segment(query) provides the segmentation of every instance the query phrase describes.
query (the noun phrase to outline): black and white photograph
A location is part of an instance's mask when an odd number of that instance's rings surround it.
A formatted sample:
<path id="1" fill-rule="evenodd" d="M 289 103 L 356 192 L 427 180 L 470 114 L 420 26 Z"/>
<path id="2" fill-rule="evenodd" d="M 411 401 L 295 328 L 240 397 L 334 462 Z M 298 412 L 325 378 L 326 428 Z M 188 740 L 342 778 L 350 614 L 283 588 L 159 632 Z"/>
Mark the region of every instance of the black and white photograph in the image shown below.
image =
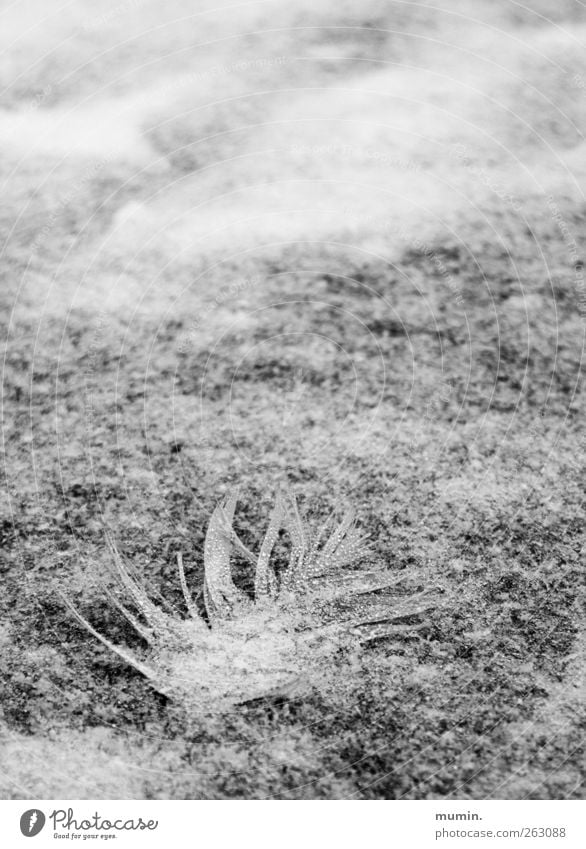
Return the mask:
<path id="1" fill-rule="evenodd" d="M 474 813 L 481 802 L 542 802 L 543 820 L 518 819 L 540 846 L 571 846 L 563 811 L 584 801 L 586 705 L 585 555 L 586 439 L 586 2 L 574 0 L 0 0 L 0 257 L 2 348 L 0 534 L 0 800 L 18 804 L 8 818 L 15 842 L 111 837 L 151 846 L 172 845 L 157 806 L 170 801 L 417 801 L 433 820 L 428 845 L 481 845 L 469 829 L 500 825 Z M 379 846 L 424 846 L 396 835 Z M 125 826 L 109 815 L 123 799 Z M 206 841 L 192 821 L 192 847 Z"/>

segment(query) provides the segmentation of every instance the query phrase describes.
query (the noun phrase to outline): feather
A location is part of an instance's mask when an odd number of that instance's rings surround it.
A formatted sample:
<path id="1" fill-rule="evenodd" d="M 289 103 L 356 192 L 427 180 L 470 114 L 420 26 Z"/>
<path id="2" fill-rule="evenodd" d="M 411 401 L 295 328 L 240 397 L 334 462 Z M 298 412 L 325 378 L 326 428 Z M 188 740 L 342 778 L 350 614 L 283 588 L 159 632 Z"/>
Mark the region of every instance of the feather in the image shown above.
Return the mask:
<path id="1" fill-rule="evenodd" d="M 280 492 L 278 492 L 275 505 L 270 517 L 268 526 L 257 561 L 255 577 L 255 595 L 257 600 L 266 597 L 275 598 L 277 590 L 277 581 L 270 559 L 272 552 L 282 526 L 285 514 L 283 502 Z"/>
<path id="2" fill-rule="evenodd" d="M 222 529 L 227 523 L 231 528 L 235 505 L 235 496 L 231 496 L 224 506 L 219 505 L 214 511 L 209 523 L 204 545 L 204 569 L 205 573 L 204 594 L 204 600 L 210 621 L 217 619 L 226 619 L 231 617 L 236 607 L 245 606 L 248 600 L 244 593 L 234 585 L 231 574 L 230 557 L 232 544 Z"/>
<path id="3" fill-rule="evenodd" d="M 189 613 L 192 619 L 196 621 L 202 628 L 206 627 L 189 592 L 185 575 L 182 553 L 178 551 L 177 556 L 177 561 L 180 583 L 185 602 Z"/>
<path id="4" fill-rule="evenodd" d="M 130 602 L 129 608 L 107 589 L 108 598 L 149 646 L 145 663 L 129 650 L 112 642 L 91 625 L 62 593 L 66 605 L 87 631 L 148 679 L 159 692 L 189 701 L 205 710 L 226 705 L 245 704 L 264 696 L 301 690 L 327 673 L 327 657 L 341 650 L 373 645 L 376 641 L 404 636 L 428 625 L 420 620 L 434 608 L 421 606 L 421 593 L 409 596 L 375 595 L 404 582 L 404 575 L 394 576 L 384 569 L 344 572 L 342 567 L 363 557 L 367 540 L 357 531 L 354 514 L 348 511 L 338 522 L 333 512 L 315 534 L 303 520 L 292 492 L 278 492 L 257 557 L 240 542 L 233 526 L 237 497 L 234 491 L 214 508 L 205 536 L 203 595 L 209 626 L 199 612 L 187 585 L 182 554 L 177 554 L 178 578 L 189 616 L 186 621 L 172 606 L 168 614 L 150 597 L 130 572 L 110 536 L 106 536 L 115 572 Z M 254 563 L 255 602 L 234 585 L 230 559 L 234 548 Z M 272 557 L 281 529 L 290 537 L 289 567 L 277 582 Z"/>
<path id="5" fill-rule="evenodd" d="M 66 606 L 78 621 L 94 636 L 108 648 L 146 677 L 152 680 L 156 678 L 155 671 L 140 661 L 129 651 L 114 644 L 94 628 L 77 610 L 65 595 L 61 592 L 61 596 Z"/>

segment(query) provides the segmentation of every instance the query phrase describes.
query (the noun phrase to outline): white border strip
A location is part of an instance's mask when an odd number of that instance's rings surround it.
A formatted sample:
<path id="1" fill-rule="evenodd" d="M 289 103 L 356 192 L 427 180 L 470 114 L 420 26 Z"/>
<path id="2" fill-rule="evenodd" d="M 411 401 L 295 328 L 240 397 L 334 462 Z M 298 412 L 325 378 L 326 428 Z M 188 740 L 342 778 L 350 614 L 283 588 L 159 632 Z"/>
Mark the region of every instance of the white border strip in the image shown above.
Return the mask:
<path id="1" fill-rule="evenodd" d="M 586 801 L 382 801 L 378 803 L 338 801 L 320 804 L 312 801 L 298 801 L 296 805 L 285 801 L 112 801 L 104 800 L 66 801 L 60 800 L 38 801 L 0 801 L 0 844 L 7 847 L 51 845 L 136 846 L 219 849 L 234 847 L 238 849 L 335 849 L 433 847 L 509 847 L 514 846 L 583 849 L 586 845 Z M 21 831 L 21 822 L 33 833 L 25 837 Z"/>

